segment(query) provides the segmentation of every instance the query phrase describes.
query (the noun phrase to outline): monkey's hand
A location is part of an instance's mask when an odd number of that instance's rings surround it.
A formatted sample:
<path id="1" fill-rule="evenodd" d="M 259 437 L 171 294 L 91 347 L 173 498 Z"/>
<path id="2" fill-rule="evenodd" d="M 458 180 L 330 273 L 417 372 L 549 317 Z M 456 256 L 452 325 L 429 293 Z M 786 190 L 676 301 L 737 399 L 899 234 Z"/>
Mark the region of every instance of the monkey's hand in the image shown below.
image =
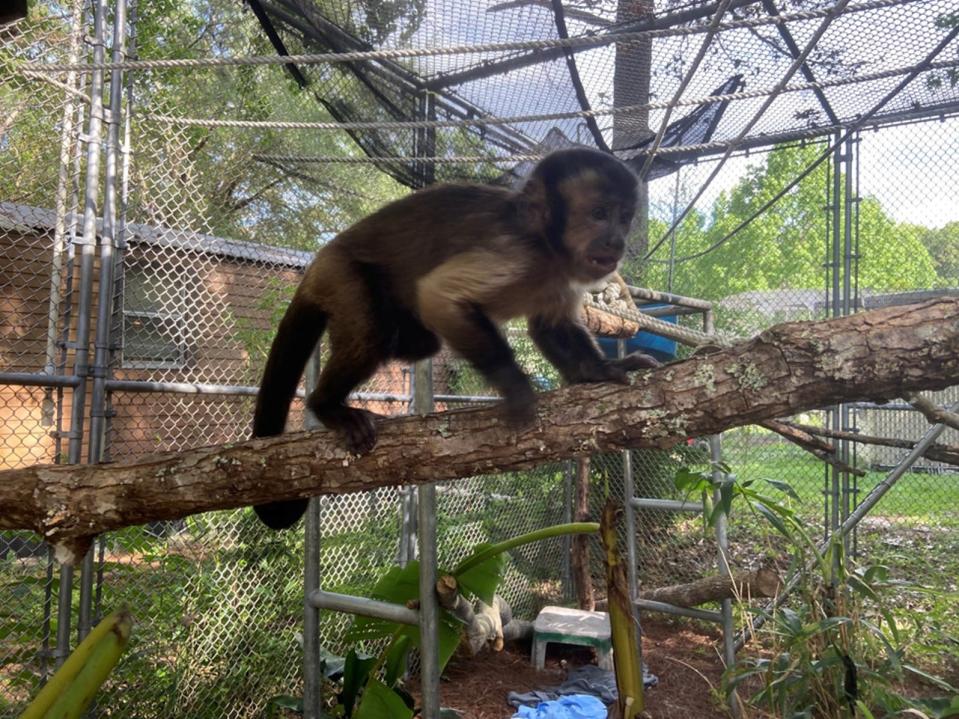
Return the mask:
<path id="1" fill-rule="evenodd" d="M 610 361 L 613 365 L 625 372 L 656 368 L 662 366 L 660 362 L 651 356 L 640 352 L 633 352 L 620 359 Z"/>
<path id="2" fill-rule="evenodd" d="M 568 377 L 568 381 L 574 384 L 587 383 L 610 382 L 625 384 L 629 383 L 627 372 L 658 367 L 662 364 L 652 357 L 643 353 L 635 352 L 622 358 L 613 360 L 604 359 L 598 361 L 581 364 L 574 376 Z"/>

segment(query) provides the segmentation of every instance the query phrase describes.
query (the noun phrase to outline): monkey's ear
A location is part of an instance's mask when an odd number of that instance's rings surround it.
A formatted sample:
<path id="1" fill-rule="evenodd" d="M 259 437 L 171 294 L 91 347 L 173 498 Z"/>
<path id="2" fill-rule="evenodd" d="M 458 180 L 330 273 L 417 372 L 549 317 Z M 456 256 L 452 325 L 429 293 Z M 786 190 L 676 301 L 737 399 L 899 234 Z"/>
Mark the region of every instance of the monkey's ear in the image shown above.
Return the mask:
<path id="1" fill-rule="evenodd" d="M 546 186 L 543 178 L 534 174 L 528 179 L 520 193 L 520 210 L 523 215 L 524 223 L 535 232 L 545 234 L 550 226 L 551 217 L 550 212 L 550 205 L 548 200 Z"/>

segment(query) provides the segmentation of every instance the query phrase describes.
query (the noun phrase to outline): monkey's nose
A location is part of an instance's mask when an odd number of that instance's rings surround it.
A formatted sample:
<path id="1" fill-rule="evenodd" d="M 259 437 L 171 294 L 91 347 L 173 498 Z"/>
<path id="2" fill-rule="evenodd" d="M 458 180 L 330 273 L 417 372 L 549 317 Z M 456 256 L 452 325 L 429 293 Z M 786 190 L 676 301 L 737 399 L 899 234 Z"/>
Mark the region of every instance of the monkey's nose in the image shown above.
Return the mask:
<path id="1" fill-rule="evenodd" d="M 607 249 L 620 255 L 624 252 L 625 246 L 625 238 L 615 235 L 606 238 L 604 244 Z"/>

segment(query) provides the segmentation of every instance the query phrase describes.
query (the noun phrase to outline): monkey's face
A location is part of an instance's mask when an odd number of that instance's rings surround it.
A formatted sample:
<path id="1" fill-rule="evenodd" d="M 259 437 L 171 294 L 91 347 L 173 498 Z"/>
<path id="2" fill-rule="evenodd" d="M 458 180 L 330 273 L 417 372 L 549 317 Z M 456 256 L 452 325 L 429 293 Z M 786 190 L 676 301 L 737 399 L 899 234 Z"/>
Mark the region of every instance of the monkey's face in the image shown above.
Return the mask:
<path id="1" fill-rule="evenodd" d="M 562 241 L 568 255 L 570 275 L 577 281 L 591 283 L 606 277 L 617 270 L 624 254 L 627 238 L 635 211 L 636 197 L 632 187 L 623 188 L 610 186 L 608 179 L 590 170 L 562 183 L 560 189 L 567 212 Z"/>
<path id="2" fill-rule="evenodd" d="M 540 228 L 548 241 L 564 258 L 567 264 L 566 275 L 576 282 L 591 284 L 616 271 L 624 253 L 626 241 L 637 203 L 637 178 L 623 163 L 608 154 L 585 148 L 573 148 L 552 153 L 538 164 L 522 193 L 532 212 L 532 225 Z"/>

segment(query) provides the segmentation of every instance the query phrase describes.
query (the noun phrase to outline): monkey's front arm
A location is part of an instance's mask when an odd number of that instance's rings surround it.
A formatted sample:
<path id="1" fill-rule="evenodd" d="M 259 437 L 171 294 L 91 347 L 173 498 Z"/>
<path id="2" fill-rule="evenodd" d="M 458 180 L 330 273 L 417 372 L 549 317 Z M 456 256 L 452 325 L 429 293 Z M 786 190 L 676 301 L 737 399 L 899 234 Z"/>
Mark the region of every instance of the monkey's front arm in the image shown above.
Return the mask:
<path id="1" fill-rule="evenodd" d="M 533 316 L 528 323 L 528 331 L 534 342 L 544 355 L 557 369 L 565 381 L 571 384 L 605 382 L 628 383 L 627 372 L 657 367 L 661 364 L 651 356 L 638 352 L 632 353 L 620 359 L 608 359 L 604 357 L 588 332 L 582 325 L 570 318 L 554 320 Z"/>

